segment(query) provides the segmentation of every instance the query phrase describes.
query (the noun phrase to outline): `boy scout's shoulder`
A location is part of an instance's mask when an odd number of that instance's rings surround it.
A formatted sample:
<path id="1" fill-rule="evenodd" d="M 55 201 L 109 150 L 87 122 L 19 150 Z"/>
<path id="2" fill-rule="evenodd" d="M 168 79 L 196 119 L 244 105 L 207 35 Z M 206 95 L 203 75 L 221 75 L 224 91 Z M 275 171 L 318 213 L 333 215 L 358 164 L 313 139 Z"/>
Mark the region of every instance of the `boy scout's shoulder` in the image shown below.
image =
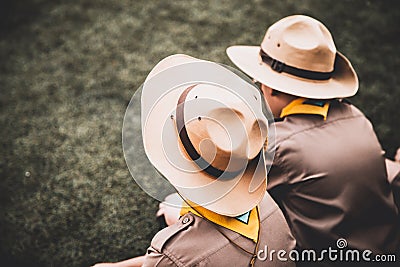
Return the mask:
<path id="1" fill-rule="evenodd" d="M 182 245 L 186 240 L 192 242 L 195 238 L 197 241 L 197 245 L 201 246 L 202 242 L 200 240 L 206 239 L 206 247 L 210 246 L 208 238 L 212 239 L 215 246 L 219 246 L 219 238 L 222 242 L 227 240 L 221 235 L 219 235 L 217 230 L 210 223 L 206 223 L 203 218 L 197 216 L 189 212 L 181 217 L 178 222 L 168 227 L 163 229 L 156 234 L 151 242 L 151 246 L 158 251 L 162 252 L 164 248 L 169 247 L 174 243 L 174 247 Z M 267 192 L 260 204 L 260 221 L 268 224 L 277 220 L 276 216 L 271 216 L 276 213 L 280 213 L 279 207 Z M 283 219 L 277 223 L 285 223 L 282 215 L 282 218 L 278 218 L 278 220 Z M 173 241 L 179 237 L 180 235 L 178 244 Z M 235 232 L 234 235 L 238 235 Z"/>
<path id="2" fill-rule="evenodd" d="M 227 242 L 223 235 L 218 235 L 216 228 L 202 218 L 190 213 L 188 213 L 180 218 L 178 222 L 162 230 L 156 234 L 151 243 L 151 245 L 146 256 L 147 264 L 146 266 L 194 266 L 200 262 L 209 261 L 209 256 L 221 247 L 225 246 Z"/>
<path id="3" fill-rule="evenodd" d="M 151 246 L 156 250 L 161 252 L 166 243 L 180 232 L 185 229 L 186 229 L 191 225 L 192 225 L 195 219 L 194 215 L 190 213 L 187 213 L 178 220 L 178 222 L 170 226 L 163 229 L 156 234 L 151 242 Z"/>

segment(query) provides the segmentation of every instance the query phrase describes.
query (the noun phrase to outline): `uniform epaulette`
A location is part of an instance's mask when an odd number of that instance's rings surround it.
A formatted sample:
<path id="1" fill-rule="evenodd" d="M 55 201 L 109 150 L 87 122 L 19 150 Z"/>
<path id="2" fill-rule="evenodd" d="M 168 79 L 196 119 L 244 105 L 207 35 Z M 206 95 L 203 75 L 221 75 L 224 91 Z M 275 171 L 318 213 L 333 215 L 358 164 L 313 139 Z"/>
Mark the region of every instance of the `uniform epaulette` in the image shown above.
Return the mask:
<path id="1" fill-rule="evenodd" d="M 165 244 L 174 236 L 181 231 L 185 229 L 191 225 L 194 221 L 194 215 L 190 213 L 186 214 L 180 218 L 178 222 L 162 230 L 155 235 L 151 243 L 151 246 L 158 251 L 161 252 Z"/>

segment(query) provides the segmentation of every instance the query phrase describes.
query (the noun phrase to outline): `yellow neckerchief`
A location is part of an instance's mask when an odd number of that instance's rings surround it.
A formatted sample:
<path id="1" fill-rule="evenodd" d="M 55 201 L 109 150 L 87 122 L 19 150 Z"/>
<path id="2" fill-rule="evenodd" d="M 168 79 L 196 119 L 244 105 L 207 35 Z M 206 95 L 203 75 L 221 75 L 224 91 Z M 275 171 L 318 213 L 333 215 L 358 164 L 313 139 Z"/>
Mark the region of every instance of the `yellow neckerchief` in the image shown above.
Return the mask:
<path id="1" fill-rule="evenodd" d="M 328 112 L 330 102 L 326 100 L 314 100 L 302 98 L 299 98 L 294 100 L 285 107 L 282 110 L 281 115 L 280 113 L 280 118 L 283 118 L 289 115 L 296 114 L 308 114 L 319 115 L 323 116 L 324 120 L 326 120 Z"/>
<path id="2" fill-rule="evenodd" d="M 226 216 L 215 213 L 187 200 L 186 200 L 190 206 L 185 203 L 183 203 L 180 213 L 181 216 L 189 212 L 205 218 L 214 223 L 240 234 L 256 242 L 258 241 L 259 221 L 258 211 L 257 207 L 253 208 L 249 213 L 248 220 L 244 220 L 248 223 L 243 222 L 237 218 L 242 216 L 232 217 Z"/>

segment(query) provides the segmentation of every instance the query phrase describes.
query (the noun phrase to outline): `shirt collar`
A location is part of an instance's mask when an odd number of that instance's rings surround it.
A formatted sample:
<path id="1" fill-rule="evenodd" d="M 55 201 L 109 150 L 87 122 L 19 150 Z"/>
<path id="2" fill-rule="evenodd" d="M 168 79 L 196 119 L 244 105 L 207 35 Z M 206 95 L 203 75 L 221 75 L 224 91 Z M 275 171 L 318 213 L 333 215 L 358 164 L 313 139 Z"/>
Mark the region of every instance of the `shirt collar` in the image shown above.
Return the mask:
<path id="1" fill-rule="evenodd" d="M 300 98 L 297 98 L 290 103 L 285 107 L 282 110 L 281 115 L 280 113 L 280 118 L 283 118 L 290 115 L 299 114 L 306 114 L 319 115 L 323 117 L 325 121 L 326 120 L 330 104 L 331 103 L 327 100 L 320 100 Z"/>
<path id="2" fill-rule="evenodd" d="M 185 202 L 182 206 L 180 213 L 181 216 L 189 212 L 205 218 L 214 223 L 240 234 L 256 242 L 257 242 L 258 238 L 259 226 L 259 221 L 258 208 L 256 207 L 246 213 L 236 217 L 231 217 L 218 214 L 211 211 L 203 207 L 197 205 L 188 201 L 191 206 L 185 205 Z M 195 205 L 195 208 L 190 207 Z"/>

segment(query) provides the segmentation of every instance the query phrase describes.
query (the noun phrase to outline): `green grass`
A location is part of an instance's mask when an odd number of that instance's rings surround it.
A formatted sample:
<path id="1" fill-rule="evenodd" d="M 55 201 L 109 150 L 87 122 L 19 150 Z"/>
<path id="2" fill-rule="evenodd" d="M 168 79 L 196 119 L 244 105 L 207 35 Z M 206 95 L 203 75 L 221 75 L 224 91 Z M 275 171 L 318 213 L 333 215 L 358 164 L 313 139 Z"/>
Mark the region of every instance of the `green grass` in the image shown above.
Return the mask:
<path id="1" fill-rule="evenodd" d="M 152 67 L 162 58 L 173 53 L 184 53 L 197 57 L 232 65 L 225 54 L 226 47 L 236 44 L 259 44 L 268 26 L 278 19 L 294 13 L 308 14 L 322 20 L 332 32 L 339 50 L 349 57 L 359 74 L 361 84 L 359 94 L 351 99 L 365 112 L 374 124 L 383 147 L 391 157 L 400 144 L 399 125 L 400 106 L 398 43 L 399 1 L 336 1 L 320 0 L 298 1 L 163 1 L 91 0 L 71 1 L 19 0 L 1 8 L 0 47 L 0 150 L 0 255 L 11 266 L 87 266 L 98 261 L 115 261 L 144 253 L 158 227 L 154 217 L 158 203 L 141 190 L 131 177 L 124 161 L 121 140 L 123 116 L 128 103 L 135 90 L 139 87 Z M 143 173 L 144 177 L 152 178 L 150 173 Z"/>

